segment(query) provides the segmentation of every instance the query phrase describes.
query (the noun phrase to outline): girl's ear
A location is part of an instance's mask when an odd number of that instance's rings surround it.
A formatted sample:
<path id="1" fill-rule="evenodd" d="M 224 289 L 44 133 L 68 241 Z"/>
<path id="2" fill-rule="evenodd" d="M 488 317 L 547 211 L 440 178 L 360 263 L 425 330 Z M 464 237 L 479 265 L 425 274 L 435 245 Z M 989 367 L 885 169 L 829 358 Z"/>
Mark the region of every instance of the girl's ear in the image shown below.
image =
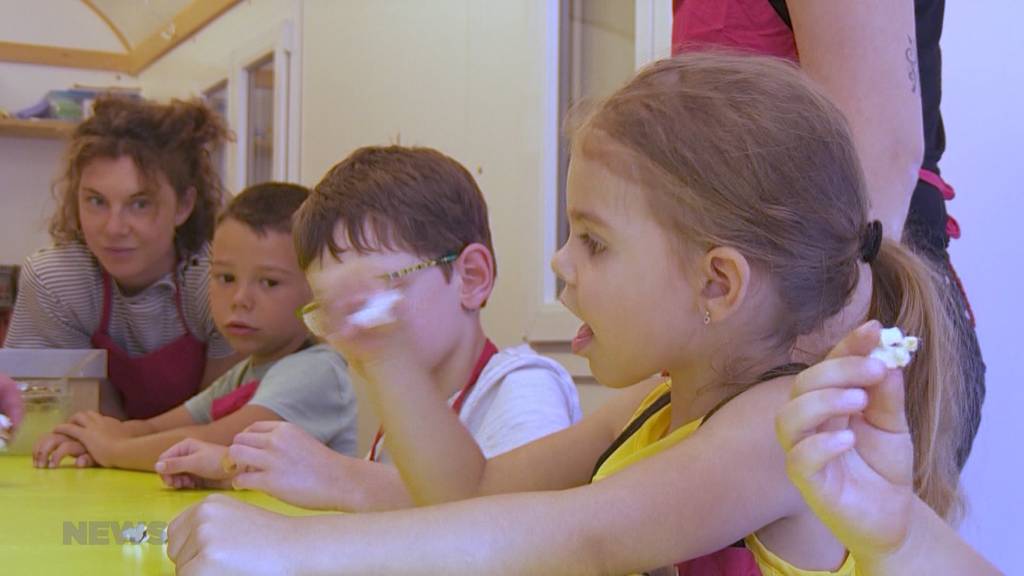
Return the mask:
<path id="1" fill-rule="evenodd" d="M 751 278 L 749 262 L 738 250 L 728 247 L 715 247 L 707 252 L 702 259 L 700 268 L 703 284 L 700 295 L 703 300 L 704 308 L 714 321 L 723 321 L 740 308 L 747 294 Z"/>
<path id="2" fill-rule="evenodd" d="M 489 249 L 480 243 L 473 243 L 463 249 L 459 257 L 453 264 L 453 271 L 460 279 L 459 295 L 462 306 L 468 310 L 478 310 L 484 306 L 493 288 L 494 280 L 494 262 L 493 257 Z"/>
<path id="3" fill-rule="evenodd" d="M 176 197 L 175 227 L 183 225 L 191 215 L 195 206 L 197 192 L 194 187 L 189 187 L 183 195 Z"/>

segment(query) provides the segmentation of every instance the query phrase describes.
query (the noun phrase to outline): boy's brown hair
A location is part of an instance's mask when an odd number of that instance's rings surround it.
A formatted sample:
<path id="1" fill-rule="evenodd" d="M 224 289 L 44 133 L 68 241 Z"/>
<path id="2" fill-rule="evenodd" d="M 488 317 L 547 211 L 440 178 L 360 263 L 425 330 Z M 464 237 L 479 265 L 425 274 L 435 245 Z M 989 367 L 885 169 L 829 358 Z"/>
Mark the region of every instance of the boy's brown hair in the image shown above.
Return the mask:
<path id="1" fill-rule="evenodd" d="M 211 239 L 216 215 L 223 202 L 223 185 L 211 160 L 210 149 L 230 137 L 227 127 L 219 115 L 199 100 L 188 101 L 174 100 L 166 104 L 115 96 L 104 96 L 97 99 L 92 116 L 77 126 L 71 137 L 63 173 L 53 189 L 57 206 L 49 226 L 51 237 L 58 244 L 83 240 L 79 219 L 77 196 L 82 170 L 95 159 L 115 159 L 125 156 L 131 158 L 147 186 L 156 189 L 160 177 L 165 177 L 180 201 L 191 187 L 196 193 L 194 208 L 190 216 L 175 232 L 175 244 L 186 253 L 196 252 Z"/>
<path id="2" fill-rule="evenodd" d="M 218 226 L 226 219 L 232 219 L 246 225 L 258 235 L 264 236 L 269 230 L 284 234 L 292 234 L 294 214 L 311 193 L 309 189 L 301 185 L 281 182 L 267 182 L 248 187 L 233 198 L 218 216 L 216 222 Z"/>
<path id="3" fill-rule="evenodd" d="M 572 129 L 573 151 L 604 163 L 612 170 L 635 181 L 656 220 L 686 248 L 704 251 L 715 246 L 732 246 L 768 278 L 778 303 L 775 315 L 763 326 L 750 326 L 746 333 L 754 348 L 768 342 L 775 350 L 790 351 L 798 336 L 820 329 L 826 320 L 841 311 L 856 287 L 869 229 L 867 196 L 861 166 L 844 116 L 817 86 L 786 61 L 758 56 L 707 52 L 691 52 L 652 64 L 588 114 Z M 949 317 L 934 269 L 902 245 L 884 240 L 875 259 L 869 256 L 873 287 L 869 316 L 922 338 L 922 350 L 906 371 L 906 408 L 915 450 L 914 486 L 921 498 L 942 516 L 955 516 L 959 509 L 957 453 L 968 436 L 963 433 L 968 391 L 955 323 L 964 319 Z M 729 350 L 729 368 L 751 361 Z"/>
<path id="4" fill-rule="evenodd" d="M 300 266 L 305 269 L 327 250 L 336 257 L 340 252 L 334 236 L 336 226 L 341 223 L 353 249 L 361 253 L 382 248 L 408 251 L 424 258 L 435 258 L 450 253 L 458 253 L 472 243 L 482 244 L 493 254 L 486 202 L 472 175 L 458 162 L 436 150 L 424 147 L 374 146 L 360 148 L 329 170 L 295 216 L 295 242 Z M 450 277 L 451 266 L 443 266 L 446 278 Z M 376 245 L 370 245 L 369 238 L 375 239 Z"/>

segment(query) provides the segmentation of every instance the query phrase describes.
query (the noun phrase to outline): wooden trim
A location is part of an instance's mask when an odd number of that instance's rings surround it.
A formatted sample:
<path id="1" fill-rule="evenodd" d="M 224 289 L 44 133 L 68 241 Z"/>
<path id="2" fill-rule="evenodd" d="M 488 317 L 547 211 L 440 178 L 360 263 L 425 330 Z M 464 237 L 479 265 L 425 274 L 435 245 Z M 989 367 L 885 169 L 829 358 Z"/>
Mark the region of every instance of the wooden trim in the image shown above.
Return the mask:
<path id="1" fill-rule="evenodd" d="M 29 119 L 1 118 L 0 123 L 0 137 L 20 137 L 54 139 L 62 139 L 68 136 L 76 126 L 75 122 L 50 119 Z"/>
<path id="2" fill-rule="evenodd" d="M 84 69 L 107 70 L 118 72 L 129 72 L 131 61 L 129 55 L 119 53 L 9 42 L 0 41 L 0 61 Z"/>
<path id="3" fill-rule="evenodd" d="M 119 28 L 114 24 L 112 20 L 94 4 L 92 0 L 80 0 L 87 7 L 105 23 L 115 35 L 118 39 L 126 52 L 131 52 L 132 48 L 128 40 Z"/>
<path id="4" fill-rule="evenodd" d="M 130 53 L 130 73 L 136 75 L 145 69 L 162 56 L 186 40 L 216 18 L 240 2 L 242 0 L 195 0 L 178 13 L 167 27 L 154 33 L 137 45 Z M 171 26 L 174 34 L 169 38 L 165 38 L 163 33 Z"/>

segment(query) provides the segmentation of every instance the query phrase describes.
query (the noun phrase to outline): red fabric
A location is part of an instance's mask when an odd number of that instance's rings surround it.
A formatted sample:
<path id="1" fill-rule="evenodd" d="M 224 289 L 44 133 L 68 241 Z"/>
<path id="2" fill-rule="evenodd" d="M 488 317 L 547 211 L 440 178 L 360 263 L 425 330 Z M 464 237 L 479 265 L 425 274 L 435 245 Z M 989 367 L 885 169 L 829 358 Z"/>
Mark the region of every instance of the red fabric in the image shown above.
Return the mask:
<path id="1" fill-rule="evenodd" d="M 111 339 L 108 333 L 109 320 L 111 313 L 112 289 L 110 277 L 104 272 L 104 300 L 101 324 L 91 338 L 93 348 L 108 350 L 108 379 L 121 395 L 122 403 L 126 416 L 130 419 L 143 419 L 153 417 L 179 405 L 198 392 L 204 371 L 206 359 L 206 345 L 197 339 L 189 332 L 181 311 L 179 291 L 175 285 L 175 295 L 179 318 L 185 328 L 185 334 L 160 348 L 138 357 L 132 357 Z"/>
<path id="2" fill-rule="evenodd" d="M 735 546 L 723 549 L 717 552 L 681 563 L 676 565 L 677 576 L 762 576 L 762 573 L 751 551 L 744 547 Z"/>
<path id="3" fill-rule="evenodd" d="M 940 191 L 945 201 L 949 201 L 955 199 L 955 189 L 941 178 L 938 174 L 922 167 L 919 172 L 919 178 L 925 182 L 933 186 Z M 947 214 L 946 233 L 951 239 L 959 239 L 961 236 L 961 231 L 959 223 L 951 216 Z"/>
<path id="4" fill-rule="evenodd" d="M 775 56 L 797 61 L 798 53 L 793 33 L 767 0 L 673 0 L 672 53 L 677 54 L 684 49 L 716 46 L 751 51 L 756 53 Z"/>
<path id="5" fill-rule="evenodd" d="M 256 392 L 260 383 L 260 380 L 252 380 L 240 386 L 234 390 L 213 400 L 211 407 L 211 420 L 218 420 L 233 413 L 247 404 L 252 398 Z"/>
<path id="6" fill-rule="evenodd" d="M 498 352 L 497 348 L 488 338 L 485 342 L 484 347 L 467 382 L 461 390 L 452 405 L 453 412 L 459 414 L 465 399 L 474 386 L 483 370 L 492 357 Z M 380 427 L 377 432 L 371 444 L 370 452 L 367 457 L 368 461 L 376 462 L 378 456 L 377 451 L 377 447 L 383 437 L 384 433 L 383 427 Z"/>

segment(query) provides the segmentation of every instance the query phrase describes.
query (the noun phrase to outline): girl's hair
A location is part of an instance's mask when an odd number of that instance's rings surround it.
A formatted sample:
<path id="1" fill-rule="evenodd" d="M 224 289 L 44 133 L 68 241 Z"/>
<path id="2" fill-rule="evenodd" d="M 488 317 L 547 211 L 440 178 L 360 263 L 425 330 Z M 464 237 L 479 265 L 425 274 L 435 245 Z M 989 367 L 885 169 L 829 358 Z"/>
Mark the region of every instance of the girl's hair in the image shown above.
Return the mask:
<path id="1" fill-rule="evenodd" d="M 857 284 L 864 236 L 868 227 L 868 203 L 863 176 L 849 130 L 841 112 L 789 62 L 764 57 L 696 51 L 654 63 L 584 117 L 571 130 L 574 150 L 599 160 L 619 174 L 637 180 L 654 217 L 686 247 L 730 246 L 739 250 L 766 279 L 779 306 L 763 328 L 751 327 L 751 338 L 781 350 L 791 350 L 798 336 L 819 329 L 845 306 Z M 948 515 L 958 507 L 958 472 L 955 446 L 961 424 L 954 401 L 964 385 L 954 331 L 930 267 L 900 244 L 885 242 L 871 266 L 874 284 L 870 316 L 923 338 L 923 349 L 906 374 L 907 411 L 915 447 L 915 480 L 917 492 L 938 514 Z"/>
<path id="2" fill-rule="evenodd" d="M 166 178 L 179 200 L 185 196 L 189 188 L 194 188 L 196 196 L 192 214 L 175 232 L 176 243 L 181 251 L 195 252 L 212 237 L 215 216 L 223 201 L 223 186 L 211 160 L 210 149 L 230 137 L 228 131 L 220 116 L 199 100 L 188 101 L 174 100 L 165 104 L 114 96 L 103 96 L 96 100 L 92 116 L 80 124 L 73 133 L 66 156 L 64 172 L 53 188 L 57 206 L 49 227 L 51 236 L 57 244 L 83 240 L 79 219 L 77 196 L 82 171 L 88 163 L 96 159 L 116 159 L 126 155 L 132 159 L 148 188 L 157 189 L 161 177 Z"/>

